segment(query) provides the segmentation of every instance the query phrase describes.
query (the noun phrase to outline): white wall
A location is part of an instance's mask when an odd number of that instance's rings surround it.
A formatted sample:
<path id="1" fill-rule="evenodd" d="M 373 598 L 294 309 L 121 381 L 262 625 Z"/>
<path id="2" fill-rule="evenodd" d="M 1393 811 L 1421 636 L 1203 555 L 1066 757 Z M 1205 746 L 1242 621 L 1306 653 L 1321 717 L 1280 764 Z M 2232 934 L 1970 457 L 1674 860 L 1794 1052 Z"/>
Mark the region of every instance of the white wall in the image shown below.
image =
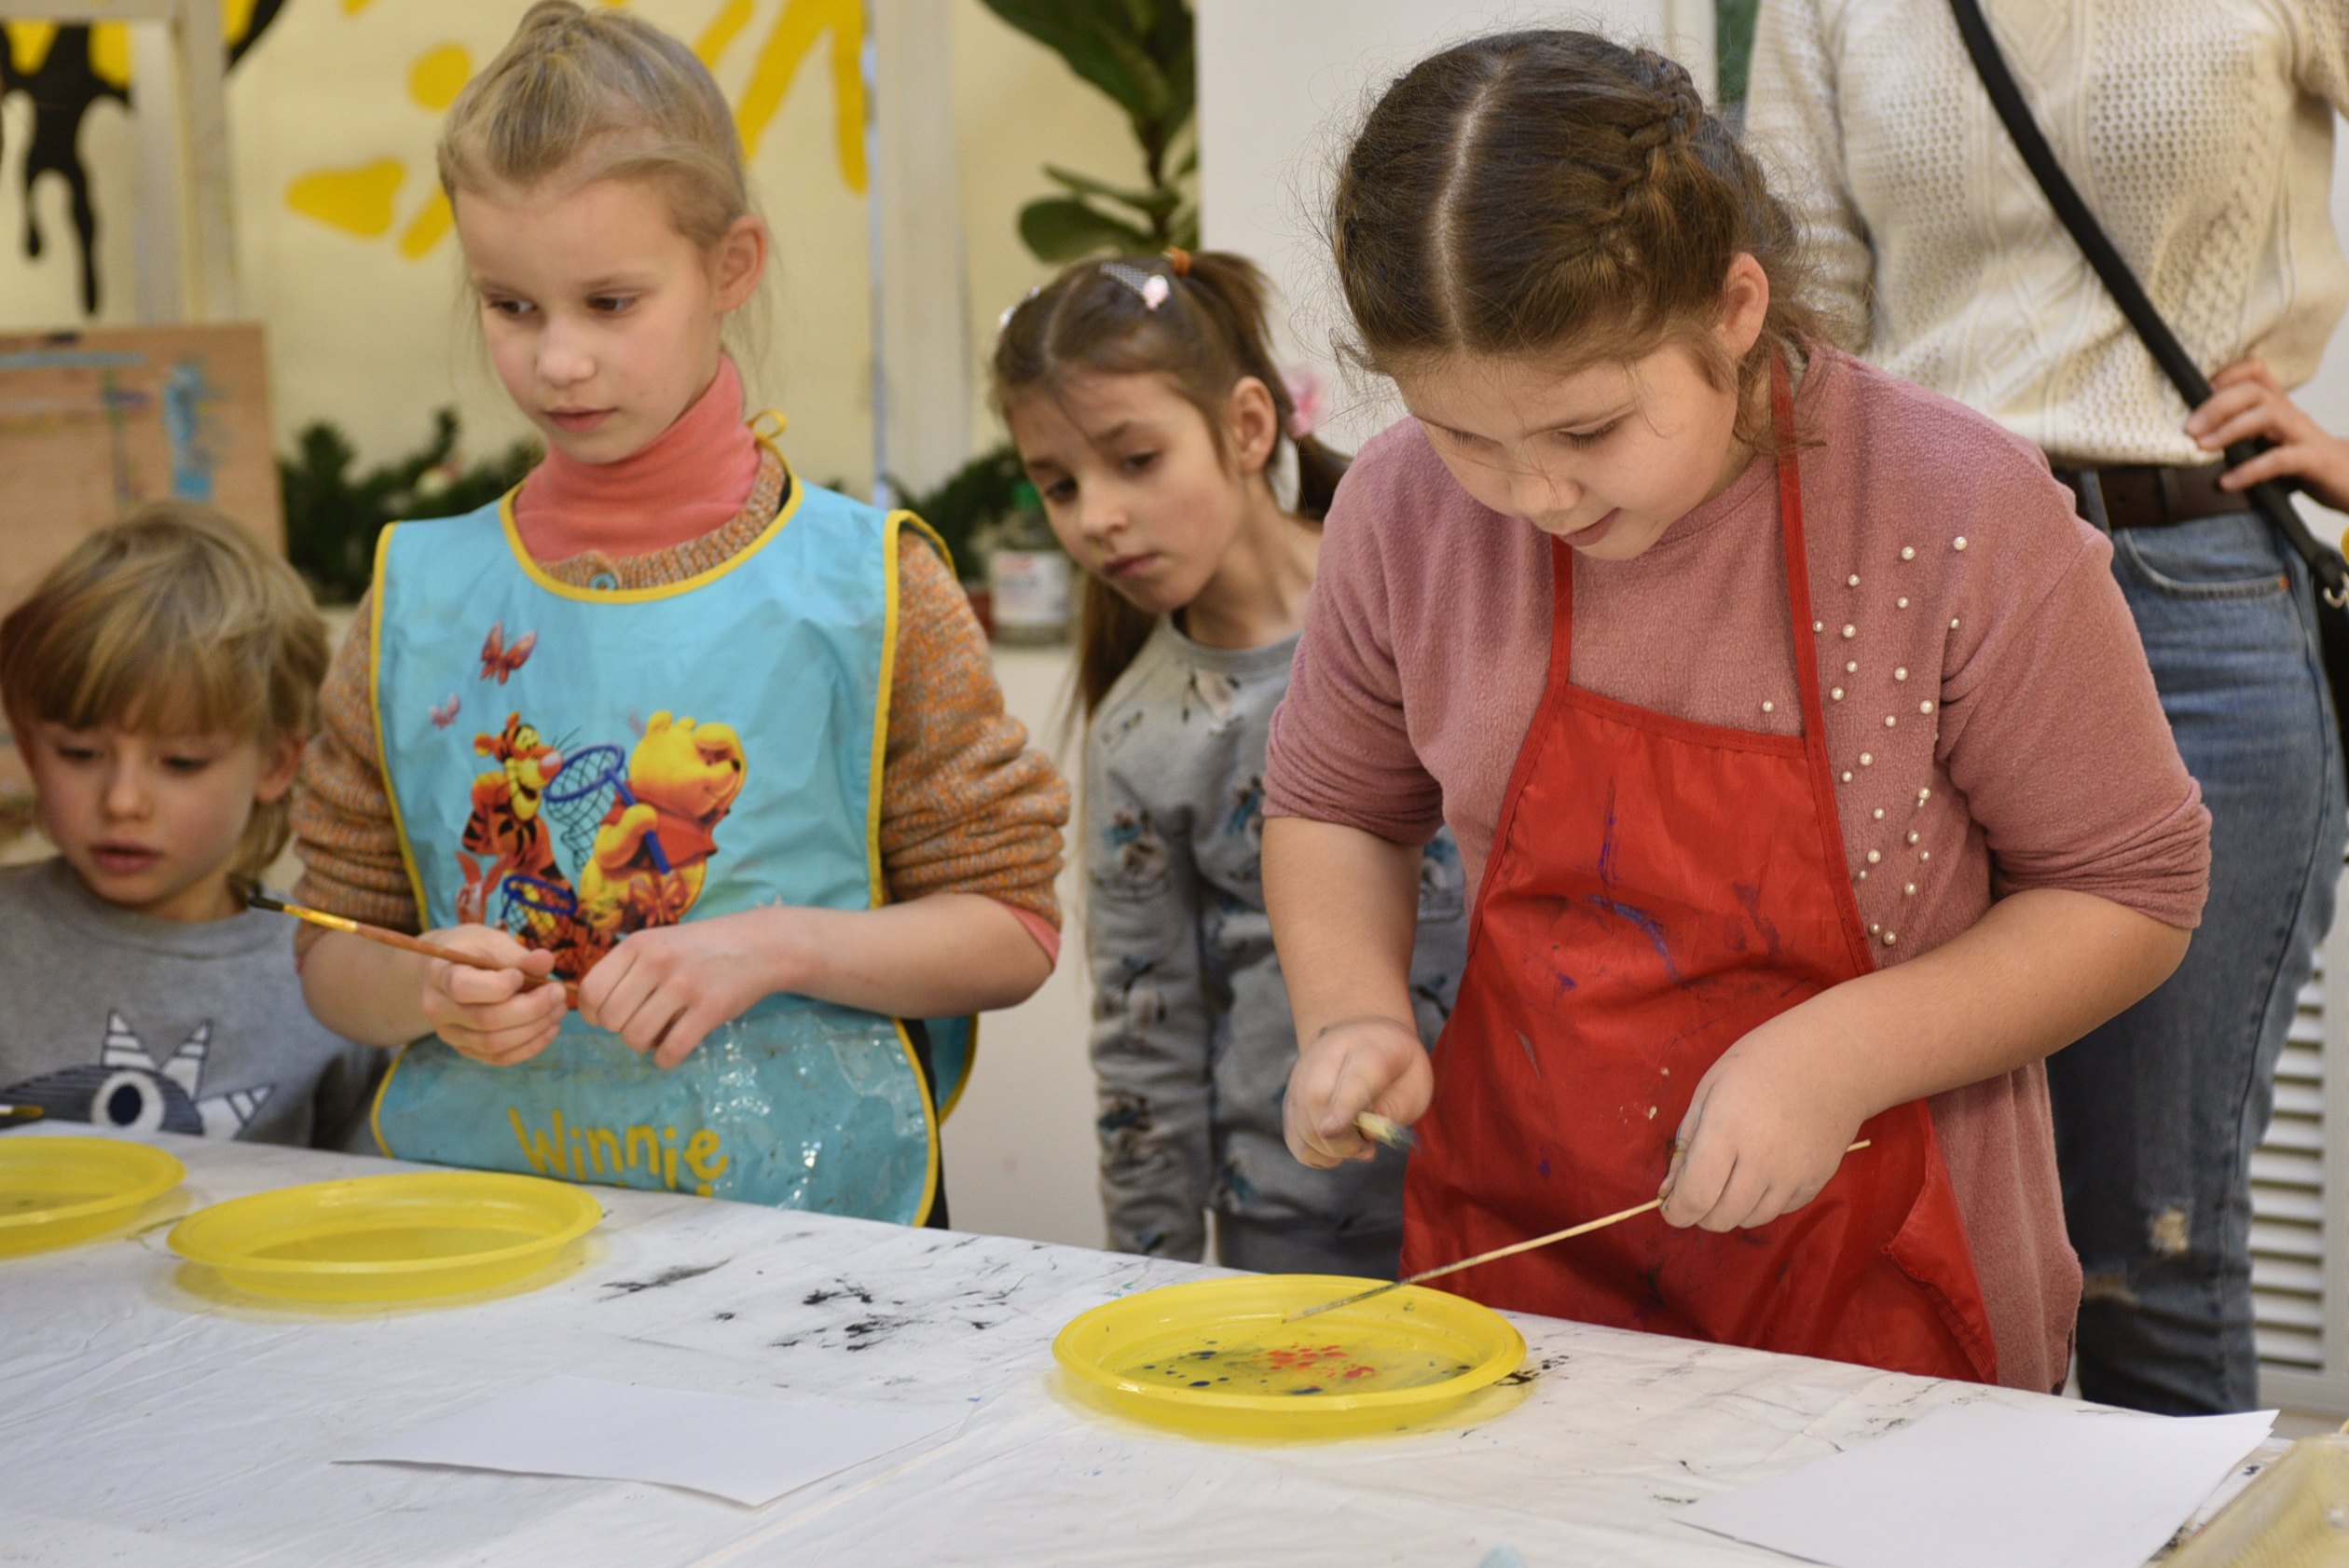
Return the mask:
<path id="1" fill-rule="evenodd" d="M 1285 301 L 1286 355 L 1322 369 L 1335 413 L 1328 431 L 1335 445 L 1352 450 L 1400 414 L 1381 388 L 1339 378 L 1331 344 L 1340 315 L 1318 226 L 1328 180 L 1351 130 L 1380 89 L 1417 60 L 1451 42 L 1499 29 L 1541 26 L 1578 26 L 1655 46 L 1689 63 L 1700 88 L 1710 93 L 1713 80 L 1711 0 L 1601 0 L 1577 5 L 1504 4 L 1495 0 L 1198 0 L 1199 109 L 1204 245 L 1249 255 L 1265 268 Z"/>
<path id="2" fill-rule="evenodd" d="M 1098 1196 L 1094 1088 L 1087 1049 L 1091 988 L 1085 970 L 1080 873 L 1065 868 L 1059 880 L 1065 942 L 1060 964 L 1044 987 L 1022 1006 L 982 1018 L 977 1066 L 942 1137 L 951 1221 L 955 1229 L 1096 1247 L 1104 1245 L 1105 1226 Z M 1072 665 L 1067 649 L 997 649 L 993 662 L 1010 711 L 1028 726 L 1032 745 L 1054 751 Z M 1075 777 L 1074 745 L 1057 756 L 1064 773 Z"/>

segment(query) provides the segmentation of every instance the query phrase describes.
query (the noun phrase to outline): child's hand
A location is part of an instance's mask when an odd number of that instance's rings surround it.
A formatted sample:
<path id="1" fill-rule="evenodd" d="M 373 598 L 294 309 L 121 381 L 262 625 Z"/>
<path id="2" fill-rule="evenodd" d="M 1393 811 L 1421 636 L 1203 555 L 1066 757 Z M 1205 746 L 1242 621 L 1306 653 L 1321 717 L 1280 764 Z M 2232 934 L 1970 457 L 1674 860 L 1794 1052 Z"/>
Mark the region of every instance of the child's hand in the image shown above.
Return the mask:
<path id="1" fill-rule="evenodd" d="M 1377 1148 L 1359 1134 L 1354 1123 L 1359 1113 L 1369 1108 L 1407 1126 L 1424 1114 L 1432 1099 L 1433 1075 L 1425 1049 L 1414 1025 L 1381 1014 L 1342 1020 L 1324 1027 L 1301 1051 L 1289 1080 L 1284 1105 L 1284 1134 L 1290 1151 L 1309 1167 L 1328 1168 L 1348 1160 L 1374 1159 Z"/>
<path id="2" fill-rule="evenodd" d="M 2236 442 L 2263 437 L 2276 444 L 2271 449 L 2221 475 L 2223 488 L 2239 491 L 2264 480 L 2293 476 L 2302 479 L 2313 497 L 2337 510 L 2349 510 L 2349 443 L 2326 433 L 2281 390 L 2269 367 L 2255 354 L 2226 366 L 2211 378 L 2215 394 L 2191 415 L 2183 428 L 2205 450 L 2218 451 Z"/>
<path id="3" fill-rule="evenodd" d="M 1834 1092 L 1830 1076 L 1806 1049 L 1809 1028 L 1799 1009 L 1760 1025 L 1722 1056 L 1700 1081 L 1676 1135 L 1674 1158 L 1660 1190 L 1665 1222 L 1681 1229 L 1694 1224 L 1717 1232 L 1763 1225 L 1808 1203 L 1834 1174 L 1864 1115 Z"/>
<path id="4" fill-rule="evenodd" d="M 536 984 L 553 970 L 554 955 L 527 948 L 504 931 L 475 924 L 427 933 L 426 941 L 510 966 L 501 970 L 483 970 L 440 959 L 427 959 L 422 999 L 423 1012 L 442 1039 L 465 1056 L 490 1066 L 511 1066 L 528 1060 L 552 1043 L 569 1005 L 562 986 Z"/>
<path id="5" fill-rule="evenodd" d="M 633 932 L 591 970 L 578 986 L 584 1020 L 619 1035 L 634 1051 L 651 1052 L 664 1069 L 679 1065 L 710 1030 L 740 1014 L 778 986 L 769 983 L 769 943 L 760 940 L 760 926 L 778 911 L 750 910 L 675 926 L 652 928 Z"/>

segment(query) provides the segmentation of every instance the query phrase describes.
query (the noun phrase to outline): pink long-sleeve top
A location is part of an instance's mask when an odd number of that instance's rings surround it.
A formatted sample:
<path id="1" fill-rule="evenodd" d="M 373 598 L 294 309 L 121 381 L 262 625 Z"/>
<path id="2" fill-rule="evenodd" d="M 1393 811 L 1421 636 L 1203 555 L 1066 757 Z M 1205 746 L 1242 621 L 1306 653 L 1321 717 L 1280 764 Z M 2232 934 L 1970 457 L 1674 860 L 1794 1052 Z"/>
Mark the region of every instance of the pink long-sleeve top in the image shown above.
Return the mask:
<path id="1" fill-rule="evenodd" d="M 2102 536 L 2080 521 L 2037 450 L 1957 404 L 1823 347 L 1812 350 L 1795 405 L 1814 627 L 1803 655 L 1818 658 L 1848 869 L 1879 966 L 1916 957 L 1971 927 L 1999 897 L 2028 887 L 2063 887 L 2099 895 L 2185 929 L 2197 924 L 2207 881 L 2209 817 L 2177 752 Z M 1448 822 L 1477 887 L 1490 854 L 1508 777 L 1546 680 L 1553 595 L 1547 537 L 1481 506 L 1453 481 L 1416 422 L 1405 421 L 1367 444 L 1331 509 L 1290 694 L 1274 720 L 1268 763 L 1266 813 L 1345 823 L 1400 843 L 1422 843 Z M 1802 733 L 1773 466 L 1765 457 L 1629 562 L 1575 560 L 1573 671 L 1583 689 L 1700 723 L 1789 736 Z M 2064 1380 L 2081 1277 L 2064 1226 L 2043 1066 L 2038 1063 L 1930 1101 L 1983 1286 L 2004 1383 L 2045 1390 Z"/>

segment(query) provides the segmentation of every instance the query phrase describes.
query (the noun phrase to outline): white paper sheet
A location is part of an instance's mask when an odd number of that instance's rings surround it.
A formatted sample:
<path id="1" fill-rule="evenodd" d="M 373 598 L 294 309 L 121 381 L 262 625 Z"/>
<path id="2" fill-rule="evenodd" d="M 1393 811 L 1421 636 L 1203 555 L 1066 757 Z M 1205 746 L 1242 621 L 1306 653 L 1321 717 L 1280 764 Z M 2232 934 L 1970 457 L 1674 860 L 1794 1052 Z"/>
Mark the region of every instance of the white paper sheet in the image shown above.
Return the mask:
<path id="1" fill-rule="evenodd" d="M 2024 1410 L 1987 1402 L 1939 1409 L 1900 1431 L 1738 1492 L 1696 1502 L 1675 1516 L 1687 1524 L 1839 1568 L 2141 1568 L 2241 1458 L 2268 1437 L 2276 1412 L 2169 1419 L 2091 1410 Z"/>
<path id="2" fill-rule="evenodd" d="M 968 1415 L 968 1408 L 845 1407 L 688 1392 L 557 1375 L 448 1417 L 410 1429 L 337 1462 L 392 1462 L 559 1476 L 645 1481 L 707 1492 L 751 1506 L 953 1427 Z"/>

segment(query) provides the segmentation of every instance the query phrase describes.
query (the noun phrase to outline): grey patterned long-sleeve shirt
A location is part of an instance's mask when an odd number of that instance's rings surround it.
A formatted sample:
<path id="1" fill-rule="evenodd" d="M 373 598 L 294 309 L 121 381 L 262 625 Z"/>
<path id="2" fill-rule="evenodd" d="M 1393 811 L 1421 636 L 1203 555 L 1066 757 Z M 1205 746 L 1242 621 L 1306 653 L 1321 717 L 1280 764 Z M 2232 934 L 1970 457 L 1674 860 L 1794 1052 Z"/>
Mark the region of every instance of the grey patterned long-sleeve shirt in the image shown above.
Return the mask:
<path id="1" fill-rule="evenodd" d="M 1197 1260 L 1204 1248 L 1207 1210 L 1216 1212 L 1222 1260 L 1241 1266 L 1313 1272 L 1390 1259 L 1400 1233 L 1403 1157 L 1384 1150 L 1375 1162 L 1314 1171 L 1291 1156 L 1282 1137 L 1282 1103 L 1298 1046 L 1260 887 L 1263 777 L 1269 723 L 1288 685 L 1296 639 L 1243 652 L 1200 645 L 1164 621 L 1099 707 L 1087 736 L 1084 836 L 1088 885 L 1087 943 L 1096 990 L 1091 1047 L 1100 1093 L 1103 1196 L 1112 1247 Z M 1411 987 L 1423 1038 L 1431 1045 L 1449 1014 L 1465 953 L 1463 865 L 1448 833 L 1425 850 Z"/>

